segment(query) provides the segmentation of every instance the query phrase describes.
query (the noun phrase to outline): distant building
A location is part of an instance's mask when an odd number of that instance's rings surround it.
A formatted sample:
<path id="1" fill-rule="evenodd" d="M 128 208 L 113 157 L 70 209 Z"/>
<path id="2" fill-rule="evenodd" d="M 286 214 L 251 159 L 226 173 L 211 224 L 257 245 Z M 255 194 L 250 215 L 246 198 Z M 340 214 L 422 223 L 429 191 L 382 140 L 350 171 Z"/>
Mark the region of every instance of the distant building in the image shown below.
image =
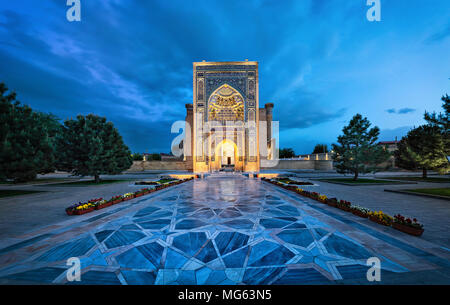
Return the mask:
<path id="1" fill-rule="evenodd" d="M 395 140 L 396 141 L 382 141 L 377 144 L 382 146 L 387 147 L 387 151 L 388 151 L 393 154 L 393 152 L 397 150 L 399 141 Z M 393 155 L 389 158 L 390 159 L 381 165 L 389 165 L 392 167 L 396 167 L 395 162 L 395 158 Z"/>

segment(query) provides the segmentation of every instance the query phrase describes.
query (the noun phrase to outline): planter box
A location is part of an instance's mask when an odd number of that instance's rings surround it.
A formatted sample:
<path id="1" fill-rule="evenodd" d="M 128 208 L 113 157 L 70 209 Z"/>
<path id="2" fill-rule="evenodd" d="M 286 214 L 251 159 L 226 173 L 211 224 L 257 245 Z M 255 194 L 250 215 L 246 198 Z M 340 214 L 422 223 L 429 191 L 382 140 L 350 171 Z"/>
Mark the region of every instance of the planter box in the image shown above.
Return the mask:
<path id="1" fill-rule="evenodd" d="M 123 198 L 122 202 L 123 201 L 127 201 L 135 198 L 134 194 L 133 196 L 131 196 Z"/>
<path id="2" fill-rule="evenodd" d="M 415 236 L 420 236 L 423 234 L 424 230 L 425 229 L 420 229 L 411 227 L 406 225 L 404 225 L 397 223 L 394 222 L 392 225 L 393 228 L 408 234 Z"/>
<path id="3" fill-rule="evenodd" d="M 352 214 L 353 214 L 360 217 L 364 218 L 368 218 L 368 215 L 357 210 L 352 210 Z"/>
<path id="4" fill-rule="evenodd" d="M 113 201 L 111 201 L 111 205 L 117 204 L 123 201 L 121 198 L 119 199 L 117 199 Z"/>
<path id="5" fill-rule="evenodd" d="M 113 204 L 112 202 L 108 202 L 106 203 L 101 205 L 97 205 L 95 208 L 96 210 L 100 210 L 107 207 L 111 206 Z"/>
<path id="6" fill-rule="evenodd" d="M 83 210 L 75 210 L 74 213 L 76 215 L 81 215 L 89 213 L 93 211 L 94 211 L 94 207 L 91 207 L 91 208 Z"/>
<path id="7" fill-rule="evenodd" d="M 71 209 L 66 209 L 66 214 L 70 216 L 74 215 L 74 211 Z"/>
<path id="8" fill-rule="evenodd" d="M 386 226 L 391 226 L 388 224 L 386 224 L 381 221 L 377 218 L 373 217 L 369 217 L 370 220 L 376 223 Z"/>
<path id="9" fill-rule="evenodd" d="M 351 208 L 349 207 L 341 206 L 337 205 L 337 209 L 338 208 L 342 210 L 347 212 L 351 211 Z"/>
<path id="10" fill-rule="evenodd" d="M 144 195 L 144 193 L 139 193 L 141 194 L 136 194 L 135 193 L 134 198 L 136 198 L 140 197 Z"/>
<path id="11" fill-rule="evenodd" d="M 327 200 L 329 201 L 326 201 L 326 204 L 332 207 L 337 207 L 337 202 L 331 201 Z"/>

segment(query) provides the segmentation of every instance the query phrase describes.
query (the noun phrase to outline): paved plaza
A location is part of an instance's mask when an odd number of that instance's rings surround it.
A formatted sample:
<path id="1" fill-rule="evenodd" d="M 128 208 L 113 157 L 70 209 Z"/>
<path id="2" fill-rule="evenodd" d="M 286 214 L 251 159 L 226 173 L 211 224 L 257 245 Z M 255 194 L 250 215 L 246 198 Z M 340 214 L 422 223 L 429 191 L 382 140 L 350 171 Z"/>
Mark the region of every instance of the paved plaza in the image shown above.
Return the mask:
<path id="1" fill-rule="evenodd" d="M 402 233 L 316 202 L 259 180 L 235 174 L 222 174 L 192 181 L 82 216 L 67 217 L 62 221 L 16 237 L 0 240 L 0 284 L 66 284 L 67 258 L 80 257 L 82 266 L 81 284 L 313 284 L 369 283 L 366 278 L 368 257 L 378 257 L 381 261 L 381 284 L 422 283 L 450 283 L 450 251 L 441 245 Z"/>

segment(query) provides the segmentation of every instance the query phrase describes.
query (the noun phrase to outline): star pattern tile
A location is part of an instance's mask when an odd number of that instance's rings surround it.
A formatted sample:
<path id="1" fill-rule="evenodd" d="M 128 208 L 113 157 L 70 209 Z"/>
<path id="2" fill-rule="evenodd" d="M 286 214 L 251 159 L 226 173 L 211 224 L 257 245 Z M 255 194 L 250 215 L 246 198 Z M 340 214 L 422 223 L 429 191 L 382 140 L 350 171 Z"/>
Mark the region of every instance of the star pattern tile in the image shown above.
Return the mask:
<path id="1" fill-rule="evenodd" d="M 70 239 L 58 242 L 21 262 L 30 266 L 39 261 L 39 268 L 14 273 L 14 268 L 0 269 L 0 278 L 42 282 L 52 282 L 67 283 L 62 275 L 64 269 L 52 267 L 55 262 L 63 264 L 68 257 L 80 257 L 83 263 L 82 280 L 84 284 L 285 284 L 304 284 L 329 283 L 334 280 L 359 277 L 369 268 L 362 262 L 376 254 L 361 244 L 324 223 L 315 216 L 299 196 L 295 201 L 282 194 L 286 191 L 274 192 L 273 187 L 258 180 L 236 177 L 214 177 L 182 184 L 164 193 L 139 200 L 129 212 L 123 210 L 118 218 L 100 224 L 81 235 L 75 235 Z M 406 268 L 384 258 L 391 272 L 408 272 Z"/>

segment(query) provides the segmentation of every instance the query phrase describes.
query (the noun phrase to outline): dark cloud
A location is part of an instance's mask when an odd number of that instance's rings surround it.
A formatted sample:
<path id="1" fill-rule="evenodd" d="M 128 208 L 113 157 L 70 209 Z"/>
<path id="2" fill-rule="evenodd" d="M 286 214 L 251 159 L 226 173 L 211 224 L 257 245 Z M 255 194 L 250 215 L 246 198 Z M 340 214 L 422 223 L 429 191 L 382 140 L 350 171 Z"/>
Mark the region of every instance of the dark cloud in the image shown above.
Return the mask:
<path id="1" fill-rule="evenodd" d="M 387 112 L 393 114 L 405 114 L 412 113 L 416 111 L 416 109 L 405 107 L 407 108 L 402 108 L 397 111 L 395 108 L 393 108 L 385 110 Z"/>
<path id="2" fill-rule="evenodd" d="M 170 133 L 171 123 L 185 118 L 185 103 L 192 103 L 192 62 L 204 60 L 212 61 L 257 60 L 260 64 L 260 107 L 269 102 L 275 103 L 274 117 L 280 121 L 282 129 L 304 129 L 327 122 L 336 121 L 349 114 L 353 101 L 347 99 L 346 93 L 336 92 L 338 96 L 330 98 L 333 93 L 328 84 L 338 82 L 336 62 L 326 62 L 337 49 L 338 63 L 345 63 L 348 56 L 353 56 L 370 32 L 359 30 L 364 18 L 363 4 L 357 2 L 314 0 L 305 1 L 291 0 L 277 0 L 221 1 L 199 0 L 144 1 L 138 0 L 82 1 L 82 23 L 67 22 L 65 1 L 44 1 L 23 0 L 19 1 L 5 1 L 0 12 L 0 79 L 17 92 L 21 101 L 39 110 L 53 113 L 62 119 L 90 113 L 105 116 L 116 125 L 127 143 L 133 151 L 161 152 L 170 150 L 170 143 L 175 136 Z M 399 109 L 396 113 L 408 113 L 412 110 Z M 350 74 L 355 71 L 346 68 L 344 72 Z"/>
<path id="3" fill-rule="evenodd" d="M 398 110 L 398 114 L 406 114 L 411 113 L 416 111 L 416 109 L 410 108 L 402 108 Z"/>

